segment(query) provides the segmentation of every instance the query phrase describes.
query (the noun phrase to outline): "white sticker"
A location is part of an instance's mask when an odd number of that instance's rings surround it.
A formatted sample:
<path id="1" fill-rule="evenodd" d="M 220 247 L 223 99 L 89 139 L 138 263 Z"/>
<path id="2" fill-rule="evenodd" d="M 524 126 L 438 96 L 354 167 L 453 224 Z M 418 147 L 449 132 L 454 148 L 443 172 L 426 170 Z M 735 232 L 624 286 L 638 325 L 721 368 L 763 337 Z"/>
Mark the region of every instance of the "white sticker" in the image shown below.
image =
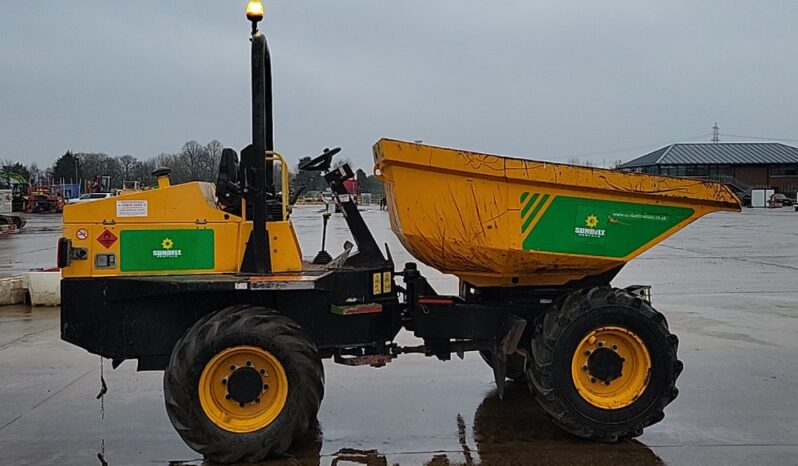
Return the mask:
<path id="1" fill-rule="evenodd" d="M 348 194 L 339 194 L 338 197 L 339 201 L 342 203 L 350 202 L 350 195 Z"/>
<path id="2" fill-rule="evenodd" d="M 235 286 L 235 290 L 247 290 L 248 288 L 248 283 L 246 282 L 236 282 L 234 286 Z"/>
<path id="3" fill-rule="evenodd" d="M 116 217 L 146 217 L 148 214 L 148 200 L 126 200 L 124 201 L 118 200 L 116 204 Z"/>
<path id="4" fill-rule="evenodd" d="M 77 238 L 81 240 L 83 240 L 87 239 L 88 235 L 88 231 L 85 229 L 79 229 L 76 233 Z"/>

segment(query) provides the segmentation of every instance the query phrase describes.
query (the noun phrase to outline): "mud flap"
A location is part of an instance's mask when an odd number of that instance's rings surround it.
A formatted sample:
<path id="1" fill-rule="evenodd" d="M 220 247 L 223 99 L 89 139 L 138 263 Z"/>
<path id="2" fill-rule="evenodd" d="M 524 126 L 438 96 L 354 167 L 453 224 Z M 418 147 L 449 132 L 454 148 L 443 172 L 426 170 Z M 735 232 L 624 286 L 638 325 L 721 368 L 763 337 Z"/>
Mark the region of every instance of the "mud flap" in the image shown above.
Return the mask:
<path id="1" fill-rule="evenodd" d="M 503 399 L 506 381 L 506 369 L 507 367 L 506 358 L 500 358 L 496 351 L 492 351 L 491 356 L 492 364 L 494 375 L 495 381 L 498 391 L 499 399 Z"/>
<path id="2" fill-rule="evenodd" d="M 492 365 L 499 398 L 503 400 L 504 391 L 506 382 L 507 362 L 507 356 L 516 352 L 518 345 L 526 327 L 527 321 L 513 314 L 507 313 L 501 327 L 501 331 L 495 340 L 491 352 Z"/>

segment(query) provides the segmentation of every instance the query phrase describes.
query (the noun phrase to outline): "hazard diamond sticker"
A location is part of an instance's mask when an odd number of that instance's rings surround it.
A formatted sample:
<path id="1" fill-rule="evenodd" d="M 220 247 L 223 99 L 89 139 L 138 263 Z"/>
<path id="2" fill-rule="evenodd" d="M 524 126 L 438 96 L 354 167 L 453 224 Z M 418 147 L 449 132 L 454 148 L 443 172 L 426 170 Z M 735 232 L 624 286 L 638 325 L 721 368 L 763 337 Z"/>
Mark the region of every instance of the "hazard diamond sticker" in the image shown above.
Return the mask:
<path id="1" fill-rule="evenodd" d="M 104 230 L 102 234 L 96 240 L 103 245 L 107 250 L 116 242 L 118 238 L 112 232 L 108 230 Z"/>

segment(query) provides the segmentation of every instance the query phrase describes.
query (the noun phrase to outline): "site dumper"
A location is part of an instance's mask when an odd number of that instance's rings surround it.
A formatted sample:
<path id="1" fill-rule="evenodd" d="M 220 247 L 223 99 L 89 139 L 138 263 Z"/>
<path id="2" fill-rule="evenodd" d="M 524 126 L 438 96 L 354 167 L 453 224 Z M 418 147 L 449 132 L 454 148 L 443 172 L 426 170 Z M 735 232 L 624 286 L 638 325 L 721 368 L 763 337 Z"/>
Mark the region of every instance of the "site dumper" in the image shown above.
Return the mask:
<path id="1" fill-rule="evenodd" d="M 22 203 L 24 196 L 24 191 L 28 185 L 24 177 L 15 173 L 8 172 L 0 170 L 0 233 L 18 230 L 25 226 L 26 222 L 25 218 L 19 215 L 14 215 L 13 212 L 25 211 Z"/>
<path id="2" fill-rule="evenodd" d="M 285 452 L 315 421 L 324 392 L 323 358 L 347 365 L 381 366 L 408 352 L 445 359 L 469 351 L 480 352 L 492 369 L 501 394 L 507 378 L 528 382 L 537 400 L 561 427 L 578 436 L 606 442 L 641 434 L 642 429 L 663 419 L 663 409 L 677 394 L 675 382 L 683 366 L 676 356 L 677 342 L 662 316 L 651 307 L 645 287 L 613 288 L 609 282 L 626 262 L 701 216 L 716 210 L 739 210 L 738 200 L 721 184 L 546 163 L 465 152 L 383 139 L 374 146 L 375 171 L 385 184 L 392 227 L 407 249 L 420 261 L 461 278 L 460 293 L 453 297 L 436 293 L 412 262 L 397 271 L 388 249 L 380 249 L 344 184 L 355 175 L 347 164 L 332 168 L 337 149 L 327 150 L 299 168 L 323 174 L 355 240 L 334 258 L 320 252 L 313 261 L 304 260 L 292 225 L 286 160 L 274 150 L 270 58 L 265 36 L 256 28 L 264 12 L 259 2 L 249 2 L 247 16 L 252 22 L 252 143 L 240 152 L 224 149 L 216 183 L 196 182 L 171 185 L 168 168 L 155 171 L 159 187 L 64 208 L 64 233 L 58 244 L 58 263 L 62 270 L 61 338 L 119 364 L 132 358 L 140 370 L 163 370 L 165 407 L 176 430 L 188 445 L 215 462 L 255 461 Z M 393 341 L 402 328 L 416 334 L 419 346 L 401 347 Z M 274 181 L 273 163 L 282 164 L 280 184 Z"/>

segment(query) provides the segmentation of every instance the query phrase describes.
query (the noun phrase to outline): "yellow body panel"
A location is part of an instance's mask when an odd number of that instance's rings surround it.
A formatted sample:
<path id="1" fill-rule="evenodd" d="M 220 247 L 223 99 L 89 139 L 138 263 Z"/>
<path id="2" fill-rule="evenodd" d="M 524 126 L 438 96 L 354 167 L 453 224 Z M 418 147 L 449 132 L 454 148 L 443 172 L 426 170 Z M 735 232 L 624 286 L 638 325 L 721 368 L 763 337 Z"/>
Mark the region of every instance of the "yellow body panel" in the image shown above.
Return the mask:
<path id="1" fill-rule="evenodd" d="M 113 222 L 128 224 L 135 223 L 168 223 L 223 222 L 237 218 L 217 208 L 214 187 L 211 183 L 199 182 L 191 182 L 152 190 L 135 192 L 114 197 L 64 206 L 64 223 L 94 223 Z M 117 210 L 120 201 L 126 202 L 139 201 L 146 201 L 147 205 L 146 212 L 143 216 L 143 208 L 138 210 L 130 209 L 126 212 Z"/>
<path id="2" fill-rule="evenodd" d="M 270 255 L 272 271 L 276 273 L 285 272 L 297 272 L 302 270 L 302 262 L 299 243 L 292 225 L 290 221 L 267 222 L 267 231 L 270 241 Z"/>
<path id="3" fill-rule="evenodd" d="M 95 276 L 192 274 L 238 273 L 253 223 L 219 209 L 216 203 L 214 186 L 210 183 L 196 182 L 172 185 L 163 177 L 157 189 L 127 193 L 115 197 L 66 206 L 64 210 L 64 236 L 72 241 L 73 248 L 86 248 L 88 255 L 86 260 L 74 260 L 61 272 L 65 278 Z M 301 251 L 290 221 L 267 222 L 271 248 L 270 254 L 274 272 L 302 272 Z M 176 254 L 203 256 L 204 260 L 192 263 L 183 268 L 170 268 L 148 267 L 146 261 L 152 256 L 169 259 Z M 135 242 L 144 237 L 151 239 L 152 245 L 148 251 L 146 245 L 128 244 L 126 248 L 122 246 L 122 235 L 130 236 L 129 242 Z M 114 256 L 115 266 L 98 267 L 97 254 Z M 186 234 L 188 239 L 177 243 L 170 236 Z M 197 243 L 191 240 L 195 233 L 206 241 Z M 129 257 L 134 254 L 148 257 Z M 104 245 L 103 239 L 112 239 Z"/>
<path id="4" fill-rule="evenodd" d="M 480 286 L 558 285 L 608 271 L 625 263 L 703 215 L 718 210 L 740 210 L 739 201 L 728 188 L 718 183 L 525 160 L 383 139 L 374 146 L 375 169 L 385 186 L 392 229 L 407 249 L 419 260 L 446 273 L 452 273 L 469 283 Z M 643 244 L 620 253 L 622 238 L 613 238 L 614 249 L 599 245 L 592 249 L 575 244 L 573 253 L 564 247 L 554 252 L 538 245 L 540 238 L 529 238 L 529 233 L 562 203 L 578 204 L 581 199 L 586 205 L 631 206 L 636 215 L 644 217 L 646 208 L 655 211 L 672 209 L 685 215 L 677 222 L 647 239 Z M 601 222 L 625 223 L 619 216 L 633 214 L 613 211 L 599 217 Z M 523 199 L 538 199 L 532 214 L 525 222 L 526 210 Z M 675 218 L 662 214 L 664 220 L 652 213 L 652 218 L 670 222 Z M 567 217 L 564 222 L 580 222 L 587 219 Z M 598 230 L 581 226 L 581 230 L 598 234 Z M 552 227 L 541 225 L 541 232 Z"/>

